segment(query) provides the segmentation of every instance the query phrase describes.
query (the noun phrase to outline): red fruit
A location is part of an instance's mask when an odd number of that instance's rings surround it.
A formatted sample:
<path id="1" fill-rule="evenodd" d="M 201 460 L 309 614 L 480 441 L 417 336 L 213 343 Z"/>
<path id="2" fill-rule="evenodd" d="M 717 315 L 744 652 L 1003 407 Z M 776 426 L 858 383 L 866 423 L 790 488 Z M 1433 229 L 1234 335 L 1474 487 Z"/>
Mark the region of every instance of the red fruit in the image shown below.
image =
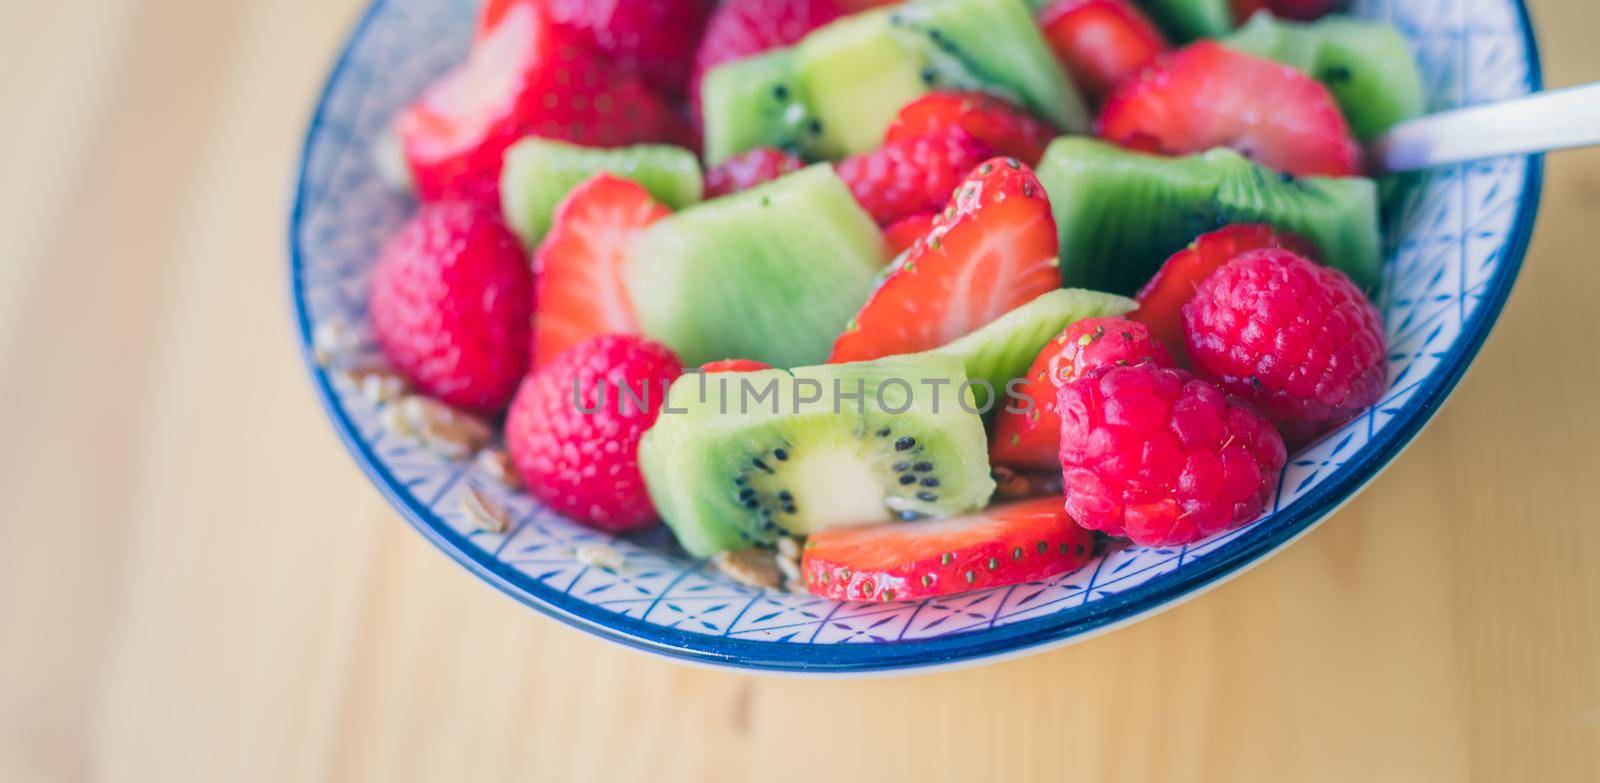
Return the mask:
<path id="1" fill-rule="evenodd" d="M 1286 460 L 1285 444 L 1276 429 L 1249 405 L 1185 371 L 1146 364 L 1101 368 L 1059 389 L 1058 406 L 1062 419 L 1060 455 L 1067 511 L 1083 526 L 1150 546 L 1177 546 L 1241 526 L 1255 518 L 1267 505 Z"/>
<path id="2" fill-rule="evenodd" d="M 714 4 L 711 0 L 546 0 L 555 23 L 578 32 L 585 43 L 604 54 L 629 72 L 639 75 L 658 88 L 681 96 L 686 89 L 696 47 Z"/>
<path id="3" fill-rule="evenodd" d="M 847 158 L 836 165 L 836 171 L 850 188 L 857 201 L 870 213 L 880 226 L 887 226 L 908 215 L 937 211 L 943 207 L 956 187 L 972 169 L 992 155 L 988 147 L 963 130 L 952 128 L 943 131 L 887 142 L 877 150 Z"/>
<path id="4" fill-rule="evenodd" d="M 797 41 L 809 32 L 842 16 L 847 11 L 835 0 L 725 0 L 712 14 L 695 55 L 691 87 L 691 100 L 694 116 L 700 117 L 700 85 L 705 73 L 717 65 L 751 56 L 773 48 L 787 46 Z"/>
<path id="5" fill-rule="evenodd" d="M 700 369 L 705 373 L 710 374 L 728 372 L 750 372 L 773 369 L 771 365 L 759 361 L 744 359 L 725 359 L 704 364 Z"/>
<path id="6" fill-rule="evenodd" d="M 552 25 L 542 5 L 525 0 L 506 6 L 485 36 L 475 43 L 467 61 L 431 84 L 420 98 L 396 118 L 396 128 L 419 196 L 425 200 L 464 199 L 498 206 L 498 181 L 503 153 L 515 141 L 530 134 L 595 146 L 614 146 L 646 141 L 687 142 L 693 134 L 672 107 L 638 80 L 584 49 L 572 34 Z"/>
<path id="7" fill-rule="evenodd" d="M 1189 353 L 1199 374 L 1255 405 L 1283 431 L 1290 443 L 1303 443 L 1358 414 L 1381 398 L 1387 378 L 1385 333 L 1381 314 L 1354 283 L 1340 271 L 1314 263 L 1287 250 L 1269 249 L 1242 254 L 1202 282 L 1183 311 Z"/>
<path id="8" fill-rule="evenodd" d="M 654 200 L 645 188 L 631 181 L 601 172 L 576 187 L 561 201 L 554 214 L 551 230 L 538 249 L 533 265 L 538 313 L 534 328 L 534 366 L 554 358 L 571 346 L 597 334 L 638 332 L 624 277 L 633 237 L 672 212 Z"/>
<path id="9" fill-rule="evenodd" d="M 745 190 L 778 178 L 785 174 L 798 170 L 804 166 L 804 162 L 793 154 L 771 147 L 759 147 L 734 156 L 707 171 L 705 177 L 706 198 L 714 198 Z"/>
<path id="10" fill-rule="evenodd" d="M 1170 367 L 1171 361 L 1167 352 L 1144 325 L 1119 317 L 1082 319 L 1062 331 L 1036 358 L 1028 371 L 1025 384 L 1013 390 L 1030 401 L 1025 412 L 1019 410 L 1024 403 L 1011 399 L 996 417 L 991 458 L 993 463 L 1022 468 L 1054 468 L 1059 466 L 1060 417 L 1056 409 L 1059 386 L 1077 379 L 1097 368 L 1150 362 Z"/>
<path id="11" fill-rule="evenodd" d="M 368 310 L 380 345 L 392 365 L 422 391 L 455 407 L 490 414 L 505 406 L 527 367 L 532 298 L 529 268 L 519 242 L 491 210 L 466 203 L 444 202 L 423 205 L 417 215 L 383 247 L 374 273 Z"/>
<path id="12" fill-rule="evenodd" d="M 1167 48 L 1167 42 L 1151 21 L 1140 11 L 1125 0 L 1059 0 L 1041 13 L 1039 19 L 1045 36 L 1059 60 L 1082 90 L 1090 96 L 1100 96 L 1116 84 L 1146 65 Z"/>
<path id="13" fill-rule="evenodd" d="M 1207 40 L 1157 59 L 1155 63 L 1113 89 L 1098 120 L 1097 132 L 1103 138 L 1131 148 L 1167 154 L 1186 154 L 1228 145 L 1267 167 L 1296 175 L 1346 176 L 1360 173 L 1361 150 L 1327 88 L 1291 67 L 1234 51 Z"/>
<path id="14" fill-rule="evenodd" d="M 997 97 L 982 92 L 968 91 L 944 91 L 929 93 L 902 108 L 886 132 L 885 142 L 893 142 L 959 128 L 999 155 L 1015 157 L 1031 166 L 1037 165 L 1046 147 L 1057 135 L 1056 130 L 1049 124 Z"/>
<path id="15" fill-rule="evenodd" d="M 1044 190 L 1030 169 L 1014 159 L 997 158 L 980 164 L 961 185 L 926 237 L 905 253 L 833 345 L 830 362 L 858 361 L 933 349 L 971 332 L 1034 298 L 1060 287 L 1055 224 Z"/>
<path id="16" fill-rule="evenodd" d="M 997 506 L 966 517 L 826 530 L 810 536 L 803 551 L 801 569 L 810 592 L 836 600 L 873 601 L 909 600 L 1038 580 L 1077 569 L 1092 557 L 1095 537 L 1067 516 L 1058 497 Z"/>
<path id="17" fill-rule="evenodd" d="M 909 249 L 918 241 L 928 235 L 934 225 L 935 215 L 930 213 L 918 213 L 899 219 L 884 230 L 885 240 L 889 247 L 891 257 L 895 257 Z"/>
<path id="18" fill-rule="evenodd" d="M 1243 252 L 1265 248 L 1287 248 L 1303 255 L 1315 255 L 1315 246 L 1295 236 L 1277 232 L 1265 224 L 1235 224 L 1200 236 L 1191 244 L 1168 259 L 1157 273 L 1141 290 L 1136 297 L 1140 307 L 1127 316 L 1149 327 L 1152 334 L 1165 345 L 1172 356 L 1182 357 L 1186 355 L 1182 308 L 1192 297 L 1196 288 L 1213 272 Z"/>
<path id="19" fill-rule="evenodd" d="M 644 432 L 655 422 L 671 381 L 681 374 L 680 362 L 666 347 L 633 335 L 601 335 L 585 340 L 529 375 L 518 390 L 506 420 L 505 439 L 511 457 L 530 494 L 555 511 L 590 526 L 614 533 L 648 525 L 656 516 L 637 463 L 638 443 Z"/>
<path id="20" fill-rule="evenodd" d="M 1280 18 L 1308 21 L 1314 20 L 1346 6 L 1348 0 L 1232 0 L 1231 4 L 1235 19 L 1240 22 L 1245 21 L 1258 10 L 1267 9 Z"/>

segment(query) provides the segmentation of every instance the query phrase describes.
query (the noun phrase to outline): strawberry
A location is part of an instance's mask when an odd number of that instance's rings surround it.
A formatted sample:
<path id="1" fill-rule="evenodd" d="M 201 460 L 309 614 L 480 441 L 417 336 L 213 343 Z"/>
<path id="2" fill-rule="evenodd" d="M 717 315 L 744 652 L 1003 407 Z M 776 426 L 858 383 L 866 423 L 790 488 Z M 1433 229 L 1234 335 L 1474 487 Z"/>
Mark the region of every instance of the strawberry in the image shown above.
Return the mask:
<path id="1" fill-rule="evenodd" d="M 1060 0 L 1044 10 L 1039 17 L 1043 32 L 1059 60 L 1082 90 L 1090 96 L 1100 97 L 1125 77 L 1139 70 L 1167 48 L 1166 40 L 1150 20 L 1126 0 Z"/>
<path id="2" fill-rule="evenodd" d="M 1157 59 L 1154 64 L 1118 86 L 1108 98 L 1096 125 L 1099 136 L 1127 147 L 1166 154 L 1188 154 L 1219 146 L 1230 146 L 1262 164 L 1293 175 L 1346 176 L 1360 173 L 1361 151 L 1331 94 L 1322 84 L 1291 67 L 1228 49 L 1207 40 Z"/>
<path id="3" fill-rule="evenodd" d="M 940 91 L 926 94 L 902 108 L 887 130 L 885 141 L 890 142 L 917 137 L 951 128 L 960 128 L 992 150 L 994 154 L 1015 157 L 1033 167 L 1043 155 L 1045 148 L 1058 133 L 1051 125 L 997 97 L 977 91 Z"/>
<path id="4" fill-rule="evenodd" d="M 552 24 L 543 5 L 525 0 L 506 6 L 485 36 L 476 41 L 466 62 L 430 85 L 421 97 L 396 118 L 396 129 L 420 197 L 427 201 L 454 198 L 498 205 L 498 181 L 503 151 L 518 138 L 532 134 L 594 146 L 614 146 L 647 141 L 686 142 L 693 134 L 668 103 L 645 85 L 581 46 L 571 34 Z"/>
<path id="5" fill-rule="evenodd" d="M 941 131 L 887 142 L 877 150 L 847 158 L 836 165 L 836 171 L 849 187 L 856 199 L 881 226 L 887 226 L 907 215 L 940 210 L 964 176 L 993 153 L 987 147 L 961 128 L 948 128 Z"/>
<path id="6" fill-rule="evenodd" d="M 997 158 L 979 165 L 959 188 L 926 237 L 916 243 L 885 278 L 834 345 L 829 362 L 857 361 L 933 349 L 971 332 L 1011 310 L 1062 285 L 1056 261 L 1057 239 L 1055 224 L 1043 188 L 1030 169 L 1014 159 Z"/>
<path id="7" fill-rule="evenodd" d="M 710 0 L 546 0 L 554 21 L 579 33 L 585 43 L 604 54 L 630 73 L 637 74 L 659 89 L 681 96 L 685 92 L 697 43 L 714 5 Z"/>
<path id="8" fill-rule="evenodd" d="M 393 366 L 416 387 L 450 405 L 481 413 L 493 413 L 505 405 L 526 369 L 532 299 L 528 266 L 518 241 L 490 209 L 467 203 L 444 202 L 424 204 L 414 218 L 385 245 L 376 264 L 368 308 L 379 344 Z"/>
<path id="9" fill-rule="evenodd" d="M 1281 18 L 1304 21 L 1310 21 L 1342 8 L 1348 4 L 1348 0 L 1230 0 L 1235 19 L 1240 22 L 1247 20 L 1257 11 L 1265 9 Z"/>
<path id="10" fill-rule="evenodd" d="M 725 359 L 705 364 L 700 368 L 702 372 L 709 374 L 728 372 L 751 372 L 769 369 L 773 369 L 771 365 L 759 361 L 744 359 Z"/>
<path id="11" fill-rule="evenodd" d="M 1136 298 L 1140 306 L 1127 317 L 1147 326 L 1155 338 L 1165 345 L 1173 357 L 1186 357 L 1182 307 L 1192 298 L 1197 287 L 1213 272 L 1244 252 L 1266 248 L 1285 248 L 1308 257 L 1315 257 L 1315 246 L 1297 237 L 1276 231 L 1265 224 L 1235 224 L 1203 235 L 1167 260 L 1158 272 L 1141 290 Z"/>
<path id="12" fill-rule="evenodd" d="M 1095 535 L 1077 525 L 1066 513 L 1059 496 L 998 506 L 964 517 L 824 530 L 809 537 L 803 550 L 801 570 L 810 592 L 836 600 L 873 601 L 910 600 L 1044 579 L 1082 567 L 1093 555 Z"/>
<path id="13" fill-rule="evenodd" d="M 926 236 L 933 227 L 935 215 L 930 213 L 918 213 L 901 218 L 884 229 L 884 235 L 890 251 L 890 258 L 895 257 L 909 249 L 919 240 Z"/>
<path id="14" fill-rule="evenodd" d="M 571 346 L 591 336 L 604 333 L 634 333 L 638 331 L 624 279 L 632 238 L 671 212 L 653 199 L 642 185 L 601 172 L 574 188 L 556 208 L 550 233 L 540 245 L 534 260 L 535 289 L 539 310 L 534 329 L 534 365 L 546 363 Z"/>
<path id="15" fill-rule="evenodd" d="M 506 419 L 505 436 L 508 452 L 529 493 L 554 511 L 601 530 L 619 532 L 647 526 L 657 517 L 637 463 L 638 441 L 658 417 L 670 383 L 682 373 L 679 361 L 666 347 L 634 335 L 600 335 L 586 339 L 527 376 L 517 392 Z"/>
<path id="16" fill-rule="evenodd" d="M 1119 317 L 1083 319 L 1071 325 L 1047 345 L 1030 366 L 1023 385 L 1012 391 L 1030 400 L 1025 410 L 1014 400 L 996 415 L 991 460 L 995 464 L 1024 469 L 1059 468 L 1058 457 L 1061 419 L 1056 407 L 1059 387 L 1099 367 L 1154 362 L 1163 366 L 1171 365 L 1168 352 L 1144 325 Z"/>
<path id="17" fill-rule="evenodd" d="M 695 55 L 690 87 L 693 116 L 700 117 L 700 84 L 705 73 L 717 65 L 751 56 L 773 48 L 787 46 L 797 41 L 809 32 L 838 18 L 848 11 L 836 0 L 725 0 L 712 14 Z"/>
<path id="18" fill-rule="evenodd" d="M 707 171 L 705 177 L 705 197 L 709 199 L 735 193 L 778 178 L 784 174 L 799 170 L 805 165 L 801 159 L 792 154 L 773 147 L 759 147 L 732 157 Z"/>

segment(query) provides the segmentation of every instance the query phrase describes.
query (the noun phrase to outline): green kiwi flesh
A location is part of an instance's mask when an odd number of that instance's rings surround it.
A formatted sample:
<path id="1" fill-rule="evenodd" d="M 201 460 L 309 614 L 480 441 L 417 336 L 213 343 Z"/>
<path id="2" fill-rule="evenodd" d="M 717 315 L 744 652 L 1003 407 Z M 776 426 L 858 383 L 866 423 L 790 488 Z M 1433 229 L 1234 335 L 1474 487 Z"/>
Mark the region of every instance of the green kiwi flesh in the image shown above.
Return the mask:
<path id="1" fill-rule="evenodd" d="M 1199 38 L 1214 38 L 1228 33 L 1234 26 L 1234 18 L 1229 0 L 1137 0 L 1137 4 L 1143 8 L 1174 44 L 1183 44 Z"/>
<path id="2" fill-rule="evenodd" d="M 548 231 L 557 205 L 574 187 L 595 174 L 605 172 L 634 181 L 646 188 L 655 199 L 672 208 L 682 208 L 698 201 L 702 198 L 703 177 L 698 159 L 689 150 L 667 145 L 643 145 L 605 149 L 585 147 L 558 141 L 529 137 L 518 142 L 506 151 L 501 176 L 501 207 L 507 223 L 528 248 L 536 246 Z"/>
<path id="3" fill-rule="evenodd" d="M 804 100 L 797 73 L 797 54 L 794 48 L 781 48 L 712 68 L 703 78 L 701 95 L 705 155 L 708 165 L 716 165 L 735 155 L 757 147 L 776 147 L 809 158 L 820 157 L 817 148 L 822 126 Z"/>

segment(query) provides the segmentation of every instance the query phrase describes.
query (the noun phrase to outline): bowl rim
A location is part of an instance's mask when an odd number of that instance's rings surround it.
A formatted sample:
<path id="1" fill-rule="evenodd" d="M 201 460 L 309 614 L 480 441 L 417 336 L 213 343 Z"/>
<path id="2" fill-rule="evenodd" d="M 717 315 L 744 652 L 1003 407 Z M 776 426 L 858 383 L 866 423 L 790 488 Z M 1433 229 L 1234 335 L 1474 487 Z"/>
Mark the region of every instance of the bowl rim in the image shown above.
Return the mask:
<path id="1" fill-rule="evenodd" d="M 1171 608 L 1244 572 L 1315 528 L 1373 481 L 1433 418 L 1467 370 L 1496 322 L 1518 277 L 1533 230 L 1542 193 L 1543 155 L 1529 155 L 1505 255 L 1459 338 L 1395 416 L 1399 420 L 1363 445 L 1356 456 L 1289 506 L 1196 563 L 1171 574 L 1086 604 L 1090 610 L 1063 622 L 1056 613 L 996 627 L 928 639 L 872 644 L 804 644 L 751 640 L 686 632 L 605 610 L 528 577 L 454 531 L 426 507 L 399 490 L 401 484 L 380 460 L 338 402 L 328 374 L 314 356 L 311 323 L 304 292 L 305 253 L 301 237 L 312 143 L 325 122 L 331 93 L 350 65 L 354 45 L 391 1 L 372 0 L 343 40 L 339 54 L 322 87 L 298 155 L 288 222 L 289 290 L 301 356 L 313 379 L 317 398 L 335 426 L 338 436 L 373 484 L 416 530 L 468 570 L 531 609 L 611 642 L 685 662 L 741 671 L 829 676 L 923 672 L 1028 655 L 1082 641 Z M 1514 7 L 1526 52 L 1529 89 L 1542 90 L 1543 78 L 1537 39 L 1525 0 L 1505 0 Z"/>

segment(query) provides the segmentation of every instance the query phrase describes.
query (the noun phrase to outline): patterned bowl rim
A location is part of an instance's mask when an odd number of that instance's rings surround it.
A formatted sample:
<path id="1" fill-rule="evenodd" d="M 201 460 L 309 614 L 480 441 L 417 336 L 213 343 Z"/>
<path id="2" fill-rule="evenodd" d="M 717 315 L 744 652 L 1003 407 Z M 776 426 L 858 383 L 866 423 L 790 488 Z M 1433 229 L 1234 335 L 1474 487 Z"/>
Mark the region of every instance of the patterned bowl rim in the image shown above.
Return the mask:
<path id="1" fill-rule="evenodd" d="M 337 402 L 330 380 L 312 355 L 312 328 L 303 290 L 304 253 L 300 228 L 305 209 L 311 146 L 326 118 L 330 95 L 349 65 L 354 44 L 390 1 L 373 0 L 351 31 L 320 94 L 305 137 L 297 167 L 288 227 L 289 282 L 301 353 L 314 382 L 318 399 L 335 424 L 340 439 L 379 490 L 413 527 L 466 568 L 511 597 L 544 614 L 612 642 L 685 662 L 737 670 L 817 675 L 923 672 L 1032 654 L 1086 639 L 1161 612 L 1235 577 L 1301 537 L 1348 502 L 1390 464 L 1432 418 L 1456 386 L 1494 326 L 1519 273 L 1533 229 L 1541 195 L 1544 156 L 1529 156 L 1507 248 L 1482 300 L 1448 353 L 1396 416 L 1399 420 L 1365 443 L 1356 456 L 1289 506 L 1228 543 L 1224 549 L 1162 578 L 1086 604 L 1087 611 L 1070 618 L 1048 615 L 997 627 L 922 640 L 867 644 L 802 645 L 711 636 L 656 625 L 608 611 L 532 579 L 472 544 L 424 506 L 407 495 Z M 1507 0 L 1514 6 L 1525 48 L 1529 90 L 1540 90 L 1543 83 L 1537 42 L 1525 0 Z"/>

